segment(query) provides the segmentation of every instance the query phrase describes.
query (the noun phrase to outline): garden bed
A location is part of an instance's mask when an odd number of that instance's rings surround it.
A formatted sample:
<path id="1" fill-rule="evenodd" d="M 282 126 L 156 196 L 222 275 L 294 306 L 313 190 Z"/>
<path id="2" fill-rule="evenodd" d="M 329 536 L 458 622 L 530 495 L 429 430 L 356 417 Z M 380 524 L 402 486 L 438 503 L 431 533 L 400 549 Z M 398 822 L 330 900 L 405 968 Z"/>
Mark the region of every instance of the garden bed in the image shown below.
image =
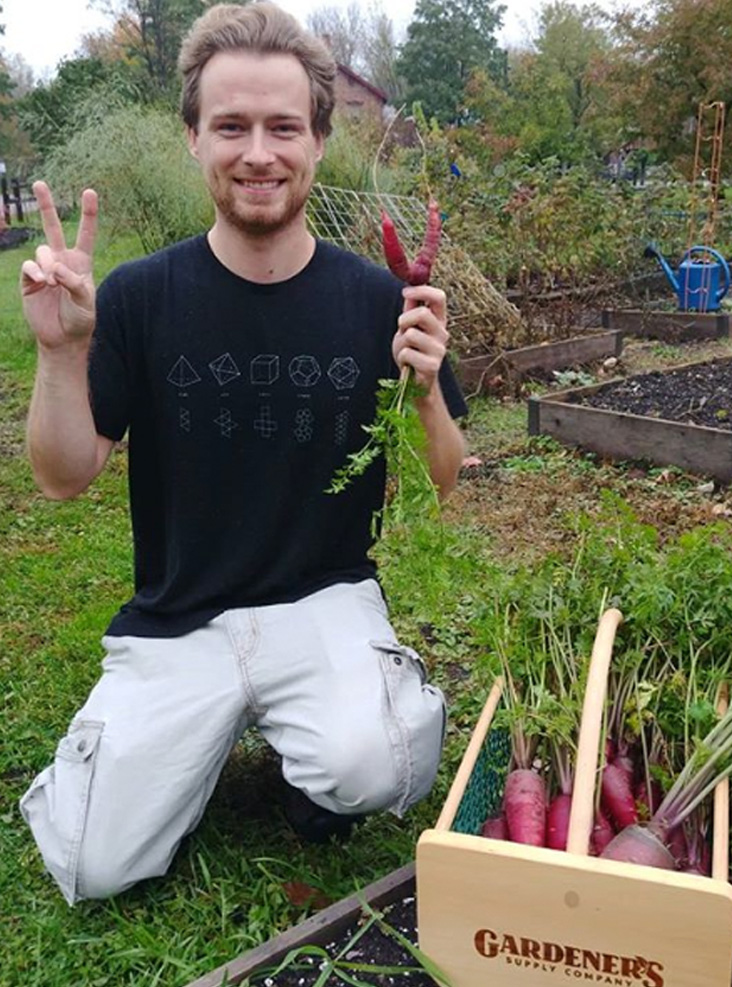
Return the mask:
<path id="1" fill-rule="evenodd" d="M 688 365 L 670 370 L 639 375 L 594 386 L 578 388 L 529 400 L 529 433 L 550 435 L 565 444 L 587 449 L 613 460 L 643 460 L 662 465 L 674 465 L 689 472 L 710 476 L 726 484 L 732 481 L 732 361 L 724 359 Z"/>
<path id="2" fill-rule="evenodd" d="M 348 962 L 381 967 L 414 967 L 417 963 L 396 937 L 374 925 L 349 948 L 364 920 L 364 906 L 381 912 L 388 926 L 416 945 L 415 868 L 410 864 L 396 870 L 362 890 L 322 910 L 303 922 L 189 984 L 188 987 L 221 987 L 245 983 L 267 987 L 311 987 L 321 974 L 322 955 L 309 956 L 305 953 L 295 962 L 272 974 L 290 952 L 308 947 L 320 947 L 333 959 L 346 949 L 343 959 Z M 356 974 L 361 982 L 379 987 L 434 987 L 435 981 L 426 973 L 406 973 L 402 976 L 389 973 L 360 971 Z M 327 987 L 345 987 L 345 982 L 334 972 L 327 981 Z"/>
<path id="3" fill-rule="evenodd" d="M 490 381 L 500 374 L 514 380 L 535 373 L 546 375 L 552 371 L 585 365 L 609 357 L 619 357 L 622 351 L 622 333 L 616 330 L 601 332 L 590 332 L 571 338 L 524 347 L 499 354 L 486 354 L 462 359 L 458 365 L 458 375 L 464 391 L 469 395 L 490 392 Z"/>
<path id="4" fill-rule="evenodd" d="M 655 339 L 670 343 L 682 343 L 713 339 L 728 338 L 730 334 L 730 317 L 728 313 L 715 312 L 707 313 L 684 311 L 655 311 L 644 309 L 605 309 L 602 313 L 602 325 L 607 329 L 620 330 L 635 336 Z"/>

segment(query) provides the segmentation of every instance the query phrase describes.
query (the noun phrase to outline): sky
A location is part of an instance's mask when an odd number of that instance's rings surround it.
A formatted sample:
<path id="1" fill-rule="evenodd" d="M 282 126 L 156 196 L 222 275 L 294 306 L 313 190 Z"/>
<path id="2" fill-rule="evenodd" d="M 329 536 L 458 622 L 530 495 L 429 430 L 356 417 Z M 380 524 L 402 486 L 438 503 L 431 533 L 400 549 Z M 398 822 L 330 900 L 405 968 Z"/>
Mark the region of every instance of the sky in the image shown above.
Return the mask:
<path id="1" fill-rule="evenodd" d="M 1 0 L 2 12 L 0 19 L 5 25 L 5 36 L 0 38 L 0 46 L 6 55 L 19 54 L 32 68 L 37 79 L 52 77 L 59 60 L 73 56 L 78 46 L 81 35 L 102 27 L 109 26 L 109 21 L 98 9 L 90 8 L 88 0 Z M 503 44 L 516 44 L 526 39 L 541 0 L 501 0 L 507 8 L 500 39 Z M 280 5 L 304 21 L 311 10 L 327 6 L 346 6 L 353 0 L 280 0 Z M 415 0 L 383 0 L 381 8 L 389 14 L 397 30 L 404 28 L 411 18 Z M 612 7 L 612 0 L 603 0 L 602 6 Z"/>

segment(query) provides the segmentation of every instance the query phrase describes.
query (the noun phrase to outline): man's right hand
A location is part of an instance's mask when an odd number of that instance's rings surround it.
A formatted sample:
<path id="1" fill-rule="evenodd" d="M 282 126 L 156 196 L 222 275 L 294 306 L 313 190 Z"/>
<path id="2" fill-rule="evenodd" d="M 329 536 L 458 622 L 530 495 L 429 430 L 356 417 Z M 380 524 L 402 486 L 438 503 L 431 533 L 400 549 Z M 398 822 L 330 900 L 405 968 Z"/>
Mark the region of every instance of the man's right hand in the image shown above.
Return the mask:
<path id="1" fill-rule="evenodd" d="M 71 344 L 88 343 L 95 326 L 95 289 L 92 270 L 93 250 L 97 227 L 98 202 L 96 192 L 88 188 L 82 193 L 80 221 L 75 246 L 68 249 L 50 189 L 40 181 L 33 184 L 33 191 L 39 206 L 46 243 L 38 248 L 34 260 L 27 260 L 22 264 L 20 282 L 24 315 L 40 346 L 47 349 L 57 349 Z"/>

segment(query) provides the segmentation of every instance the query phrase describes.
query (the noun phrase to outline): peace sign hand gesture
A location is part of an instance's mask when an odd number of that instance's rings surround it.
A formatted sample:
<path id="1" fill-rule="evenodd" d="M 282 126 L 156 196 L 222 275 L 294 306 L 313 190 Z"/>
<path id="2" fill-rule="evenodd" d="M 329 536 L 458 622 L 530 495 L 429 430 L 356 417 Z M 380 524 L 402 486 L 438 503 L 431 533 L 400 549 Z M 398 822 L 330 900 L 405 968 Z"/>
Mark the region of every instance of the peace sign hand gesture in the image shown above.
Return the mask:
<path id="1" fill-rule="evenodd" d="M 27 260 L 22 264 L 20 285 L 25 317 L 40 346 L 49 349 L 56 349 L 72 343 L 88 343 L 95 325 L 95 290 L 92 271 L 93 249 L 97 226 L 98 201 L 96 193 L 89 188 L 82 193 L 81 216 L 75 245 L 71 248 L 67 247 L 61 223 L 49 187 L 40 181 L 33 184 L 33 191 L 39 206 L 46 243 L 38 248 L 34 260 Z"/>

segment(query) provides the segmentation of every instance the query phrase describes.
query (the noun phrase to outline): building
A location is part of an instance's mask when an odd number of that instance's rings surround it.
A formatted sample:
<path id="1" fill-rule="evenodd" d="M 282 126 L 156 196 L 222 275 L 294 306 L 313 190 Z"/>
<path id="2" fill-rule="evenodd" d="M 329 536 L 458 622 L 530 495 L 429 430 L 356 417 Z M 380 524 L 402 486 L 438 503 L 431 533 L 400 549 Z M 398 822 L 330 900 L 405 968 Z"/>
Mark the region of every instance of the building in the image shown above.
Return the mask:
<path id="1" fill-rule="evenodd" d="M 383 113 L 388 101 L 387 95 L 381 90 L 369 82 L 345 65 L 338 64 L 335 82 L 335 99 L 336 111 L 342 112 L 351 119 L 360 120 L 370 119 L 378 123 L 382 123 Z"/>

